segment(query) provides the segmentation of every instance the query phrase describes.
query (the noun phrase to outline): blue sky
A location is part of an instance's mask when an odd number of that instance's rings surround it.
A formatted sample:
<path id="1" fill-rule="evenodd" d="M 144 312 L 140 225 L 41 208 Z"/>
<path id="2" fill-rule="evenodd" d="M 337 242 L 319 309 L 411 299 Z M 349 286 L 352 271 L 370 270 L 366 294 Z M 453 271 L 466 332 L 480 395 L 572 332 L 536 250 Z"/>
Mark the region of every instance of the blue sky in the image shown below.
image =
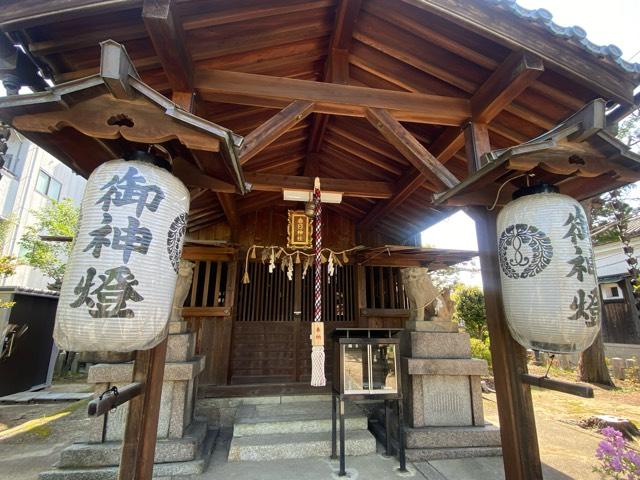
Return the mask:
<path id="1" fill-rule="evenodd" d="M 518 4 L 530 9 L 543 8 L 551 12 L 556 23 L 562 26 L 580 26 L 587 32 L 589 40 L 600 45 L 614 44 L 623 51 L 623 58 L 640 63 L 640 34 L 638 30 L 638 19 L 640 19 L 640 0 L 518 0 Z M 443 248 L 477 249 L 474 223 L 464 212 L 458 212 L 442 222 L 424 231 L 422 235 L 423 244 Z M 466 283 L 479 284 L 480 280 L 477 275 L 468 274 L 461 279 Z"/>

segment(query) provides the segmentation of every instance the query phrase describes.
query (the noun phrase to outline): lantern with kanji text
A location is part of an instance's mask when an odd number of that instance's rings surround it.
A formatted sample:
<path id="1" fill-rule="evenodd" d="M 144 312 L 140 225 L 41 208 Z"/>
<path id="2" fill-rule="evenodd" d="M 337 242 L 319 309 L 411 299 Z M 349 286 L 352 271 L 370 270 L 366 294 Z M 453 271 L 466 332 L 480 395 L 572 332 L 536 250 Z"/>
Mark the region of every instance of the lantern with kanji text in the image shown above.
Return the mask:
<path id="1" fill-rule="evenodd" d="M 172 303 L 187 222 L 190 194 L 182 182 L 165 169 L 150 162 L 154 157 L 142 155 L 143 161 L 113 160 L 100 165 L 89 177 L 81 208 L 79 226 L 62 284 L 54 334 L 55 341 L 61 349 L 76 351 L 113 351 L 120 352 L 148 349 L 159 343 L 165 336 Z"/>

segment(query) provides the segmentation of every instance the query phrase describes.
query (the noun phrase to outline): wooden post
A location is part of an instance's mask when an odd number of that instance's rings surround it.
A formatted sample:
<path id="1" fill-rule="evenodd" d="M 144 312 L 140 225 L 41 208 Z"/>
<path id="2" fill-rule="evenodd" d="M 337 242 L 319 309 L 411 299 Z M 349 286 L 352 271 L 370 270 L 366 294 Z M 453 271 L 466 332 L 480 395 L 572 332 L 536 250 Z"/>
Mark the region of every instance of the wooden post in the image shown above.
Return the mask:
<path id="1" fill-rule="evenodd" d="M 529 385 L 522 382 L 522 375 L 527 373 L 527 365 L 526 350 L 513 339 L 507 327 L 503 306 L 497 250 L 496 212 L 480 208 L 470 210 L 476 223 L 476 227 L 489 335 L 491 342 L 491 350 L 500 425 L 505 477 L 510 480 L 543 480 L 533 406 Z"/>
<path id="2" fill-rule="evenodd" d="M 159 415 L 168 337 L 165 337 L 163 341 L 151 350 L 137 351 L 134 363 L 133 382 L 143 383 L 143 393 L 135 397 L 130 401 L 123 443 L 118 476 L 119 480 L 150 480 L 152 476 L 157 436 L 157 430 Z"/>

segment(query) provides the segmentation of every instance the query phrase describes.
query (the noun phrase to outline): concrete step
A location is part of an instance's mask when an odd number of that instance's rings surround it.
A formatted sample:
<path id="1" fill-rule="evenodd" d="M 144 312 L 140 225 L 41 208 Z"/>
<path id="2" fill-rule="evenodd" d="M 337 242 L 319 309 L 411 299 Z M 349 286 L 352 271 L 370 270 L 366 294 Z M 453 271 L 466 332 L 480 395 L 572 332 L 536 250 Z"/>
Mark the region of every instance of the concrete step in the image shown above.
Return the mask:
<path id="1" fill-rule="evenodd" d="M 312 432 L 307 433 L 256 435 L 233 438 L 231 444 L 228 457 L 228 461 L 260 461 L 282 459 L 324 457 L 329 457 L 331 453 L 331 432 Z M 346 455 L 352 456 L 372 454 L 376 452 L 376 441 L 372 434 L 366 430 L 346 431 L 346 442 L 345 449 Z"/>
<path id="2" fill-rule="evenodd" d="M 83 468 L 117 466 L 120 460 L 122 442 L 110 441 L 102 443 L 74 443 L 62 451 L 58 465 L 59 468 L 68 468 L 72 469 Z M 203 422 L 194 422 L 189 428 L 184 437 L 180 439 L 161 439 L 157 441 L 154 459 L 155 463 L 188 462 L 196 459 L 207 434 L 207 424 Z"/>
<path id="3" fill-rule="evenodd" d="M 477 447 L 500 447 L 501 443 L 500 432 L 499 428 L 490 424 L 483 426 L 439 427 L 405 428 L 406 448 L 454 448 Z"/>
<path id="4" fill-rule="evenodd" d="M 499 447 L 469 447 L 465 448 L 440 448 L 418 449 L 406 449 L 406 459 L 411 462 L 437 460 L 469 458 L 476 457 L 493 457 L 502 455 L 502 449 Z"/>
<path id="5" fill-rule="evenodd" d="M 287 403 L 276 405 L 242 405 L 238 410 L 234 424 L 234 437 L 271 434 L 297 433 L 330 432 L 332 428 L 331 411 L 331 402 L 308 401 L 307 402 Z M 363 430 L 367 428 L 367 416 L 355 405 L 347 403 L 345 411 L 345 426 L 347 431 L 354 430 Z"/>

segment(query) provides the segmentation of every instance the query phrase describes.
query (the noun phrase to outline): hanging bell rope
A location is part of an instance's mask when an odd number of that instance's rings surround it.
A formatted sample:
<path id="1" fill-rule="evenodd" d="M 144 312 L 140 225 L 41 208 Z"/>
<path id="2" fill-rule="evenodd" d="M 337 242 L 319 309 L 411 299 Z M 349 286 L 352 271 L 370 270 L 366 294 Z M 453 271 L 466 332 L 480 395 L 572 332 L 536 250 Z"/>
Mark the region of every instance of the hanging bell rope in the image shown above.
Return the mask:
<path id="1" fill-rule="evenodd" d="M 316 176 L 314 183 L 313 199 L 314 207 L 314 247 L 315 251 L 314 292 L 315 305 L 314 318 L 311 335 L 312 346 L 311 361 L 312 365 L 311 378 L 311 386 L 321 387 L 326 385 L 326 381 L 324 369 L 325 360 L 324 343 L 324 326 L 322 322 L 322 215 L 322 211 L 320 181 Z"/>

